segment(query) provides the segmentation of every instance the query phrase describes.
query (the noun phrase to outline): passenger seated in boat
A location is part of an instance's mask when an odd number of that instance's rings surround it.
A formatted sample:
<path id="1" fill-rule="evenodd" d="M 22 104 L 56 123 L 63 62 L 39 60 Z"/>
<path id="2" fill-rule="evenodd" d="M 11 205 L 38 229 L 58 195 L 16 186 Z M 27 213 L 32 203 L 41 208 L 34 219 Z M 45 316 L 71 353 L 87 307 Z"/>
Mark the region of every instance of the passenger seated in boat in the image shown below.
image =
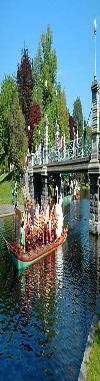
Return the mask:
<path id="1" fill-rule="evenodd" d="M 28 231 L 26 237 L 25 243 L 26 251 L 29 252 L 30 252 L 31 248 L 32 244 L 31 246 L 31 240 L 30 229 L 28 226 Z"/>
<path id="2" fill-rule="evenodd" d="M 48 224 L 44 223 L 44 244 L 46 244 L 46 235 L 47 225 Z"/>
<path id="3" fill-rule="evenodd" d="M 28 228 L 29 230 L 28 223 L 25 227 L 25 239 L 26 239 L 28 232 Z"/>
<path id="4" fill-rule="evenodd" d="M 68 231 L 68 227 L 63 227 L 63 234 L 66 234 L 67 236 Z"/>
<path id="5" fill-rule="evenodd" d="M 39 232 L 38 242 L 39 246 L 41 246 L 43 242 L 43 236 L 42 232 Z"/>
<path id="6" fill-rule="evenodd" d="M 24 222 L 23 220 L 21 224 L 20 235 L 21 235 L 20 240 L 21 248 L 24 248 L 25 238 L 25 233 L 24 226 Z"/>

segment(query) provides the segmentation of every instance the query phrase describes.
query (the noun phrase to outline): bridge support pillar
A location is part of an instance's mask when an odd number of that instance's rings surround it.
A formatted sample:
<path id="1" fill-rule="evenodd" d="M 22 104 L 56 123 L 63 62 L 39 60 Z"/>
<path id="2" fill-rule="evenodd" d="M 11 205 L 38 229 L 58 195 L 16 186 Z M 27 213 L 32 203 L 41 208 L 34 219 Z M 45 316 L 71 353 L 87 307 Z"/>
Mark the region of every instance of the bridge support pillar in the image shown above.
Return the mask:
<path id="1" fill-rule="evenodd" d="M 61 178 L 60 174 L 57 174 L 55 178 L 54 187 L 54 197 L 56 201 L 56 203 L 59 199 L 61 188 Z"/>
<path id="2" fill-rule="evenodd" d="M 40 174 L 38 172 L 36 175 L 35 173 L 33 178 L 34 188 L 34 199 L 37 200 L 38 200 L 39 204 L 41 203 L 41 199 L 42 189 L 42 179 Z"/>
<path id="3" fill-rule="evenodd" d="M 48 185 L 47 176 L 42 176 L 42 194 L 44 200 L 45 198 L 45 201 L 48 197 Z"/>
<path id="4" fill-rule="evenodd" d="M 42 182 L 42 194 L 41 194 L 44 200 L 45 198 L 45 201 L 48 197 L 48 179 L 47 170 L 47 166 L 45 166 L 47 165 L 43 166 L 42 173 L 41 172 Z"/>
<path id="5" fill-rule="evenodd" d="M 90 209 L 89 226 L 89 231 L 94 234 L 99 235 L 100 235 L 100 174 L 98 174 L 98 175 L 94 173 L 95 174 L 89 174 L 90 180 Z"/>
<path id="6" fill-rule="evenodd" d="M 90 210 L 89 227 L 89 231 L 94 234 L 99 235 L 100 233 L 100 173 L 99 152 L 99 86 L 97 81 L 95 77 L 94 76 L 94 80 L 92 83 L 92 88 L 91 86 L 92 94 L 92 146 L 91 159 L 88 167 L 88 171 L 90 180 Z"/>
<path id="7" fill-rule="evenodd" d="M 29 190 L 30 196 L 33 201 L 34 198 L 34 181 L 33 174 L 31 174 L 29 178 Z"/>

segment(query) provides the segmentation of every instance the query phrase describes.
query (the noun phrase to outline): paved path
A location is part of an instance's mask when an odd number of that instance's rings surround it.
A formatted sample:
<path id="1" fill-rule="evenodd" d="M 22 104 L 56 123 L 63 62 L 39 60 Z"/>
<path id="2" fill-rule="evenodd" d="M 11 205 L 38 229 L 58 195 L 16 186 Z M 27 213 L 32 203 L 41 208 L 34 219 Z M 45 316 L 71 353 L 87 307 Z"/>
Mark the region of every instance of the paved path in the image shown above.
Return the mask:
<path id="1" fill-rule="evenodd" d="M 15 210 L 13 205 L 3 204 L 1 205 L 0 206 L 0 217 L 8 216 L 14 214 Z M 17 208 L 23 210 L 23 207 L 18 206 L 20 207 Z"/>
<path id="2" fill-rule="evenodd" d="M 14 206 L 6 204 L 2 204 L 1 206 L 0 204 L 0 217 L 7 216 L 8 215 L 12 215 L 14 212 Z"/>

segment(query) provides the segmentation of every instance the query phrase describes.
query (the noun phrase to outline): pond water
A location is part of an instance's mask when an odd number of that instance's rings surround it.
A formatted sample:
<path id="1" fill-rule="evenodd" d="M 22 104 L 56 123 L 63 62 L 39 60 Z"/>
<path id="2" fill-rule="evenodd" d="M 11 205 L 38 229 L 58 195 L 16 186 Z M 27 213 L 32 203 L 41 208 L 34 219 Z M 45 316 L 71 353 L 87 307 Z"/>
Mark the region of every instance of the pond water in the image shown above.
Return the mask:
<path id="1" fill-rule="evenodd" d="M 12 260 L 6 248 L 3 237 L 13 240 L 13 217 L 8 217 L 0 219 L 0 332 L 1 336 L 0 343 L 0 380 L 37 381 L 77 381 L 90 326 L 95 309 L 97 288 L 97 261 L 99 240 L 92 236 L 89 236 L 88 224 L 89 202 L 87 198 L 82 198 L 80 202 L 71 203 L 65 210 L 65 223 L 67 220 L 69 227 L 69 232 L 68 237 L 63 246 L 59 248 L 45 259 L 34 265 L 30 266 L 27 270 L 22 273 L 18 273 L 13 266 Z"/>

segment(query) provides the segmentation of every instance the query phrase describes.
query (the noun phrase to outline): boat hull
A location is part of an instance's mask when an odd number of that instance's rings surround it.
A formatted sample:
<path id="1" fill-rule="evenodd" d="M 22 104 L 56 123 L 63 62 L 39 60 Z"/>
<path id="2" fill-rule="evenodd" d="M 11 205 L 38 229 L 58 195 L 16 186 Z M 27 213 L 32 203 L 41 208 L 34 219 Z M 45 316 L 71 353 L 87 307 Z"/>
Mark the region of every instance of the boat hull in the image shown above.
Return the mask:
<path id="1" fill-rule="evenodd" d="M 62 245 L 65 240 L 67 235 L 62 235 L 60 238 L 53 243 L 47 245 L 43 248 L 42 249 L 33 251 L 33 250 L 29 253 L 22 253 L 18 254 L 17 245 L 15 244 L 10 244 L 7 240 L 6 242 L 7 248 L 9 252 L 10 253 L 13 260 L 13 262 L 15 266 L 18 270 L 23 270 L 27 268 L 31 265 L 35 263 L 41 259 L 44 258 L 51 253 L 53 253 L 56 249 L 58 246 Z"/>

